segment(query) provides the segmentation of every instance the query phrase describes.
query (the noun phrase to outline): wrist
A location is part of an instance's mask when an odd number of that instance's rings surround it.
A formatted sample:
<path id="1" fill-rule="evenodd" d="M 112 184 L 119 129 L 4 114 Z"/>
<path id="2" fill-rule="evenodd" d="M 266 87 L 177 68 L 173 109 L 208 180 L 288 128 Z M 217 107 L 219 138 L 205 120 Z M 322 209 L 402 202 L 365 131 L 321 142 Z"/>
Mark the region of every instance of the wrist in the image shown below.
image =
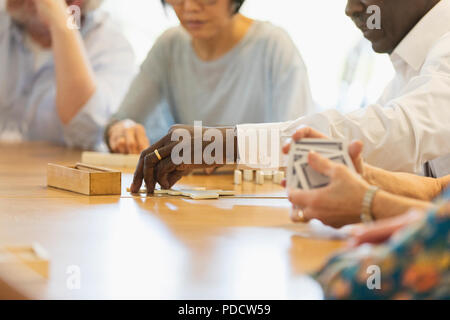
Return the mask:
<path id="1" fill-rule="evenodd" d="M 106 144 L 109 150 L 111 151 L 110 143 L 111 131 L 115 125 L 120 121 L 116 119 L 109 123 L 105 129 L 104 134 L 104 141 Z"/>
<path id="2" fill-rule="evenodd" d="M 375 196 L 373 201 L 372 210 L 375 220 L 381 220 L 396 215 L 391 213 L 397 210 L 395 203 L 392 203 L 392 196 L 390 193 L 383 190 L 379 190 Z M 391 208 L 388 209 L 389 205 Z"/>
<path id="3" fill-rule="evenodd" d="M 365 163 L 364 162 L 363 167 L 362 178 L 368 183 L 371 185 L 374 185 L 374 167 L 371 166 Z"/>
<path id="4" fill-rule="evenodd" d="M 372 213 L 375 220 L 381 220 L 395 216 L 406 212 L 407 210 L 397 201 L 393 195 L 388 192 L 383 190 L 379 190 L 375 195 L 373 200 L 372 207 Z"/>
<path id="5" fill-rule="evenodd" d="M 55 36 L 59 34 L 63 34 L 70 33 L 76 31 L 76 30 L 69 28 L 68 22 L 70 18 L 70 16 L 65 12 L 60 12 L 62 13 L 55 14 L 53 18 L 49 20 L 49 29 L 51 33 Z"/>
<path id="6" fill-rule="evenodd" d="M 370 223 L 376 220 L 376 217 L 374 213 L 374 204 L 375 198 L 379 192 L 380 190 L 378 187 L 369 185 L 364 188 L 365 190 L 363 198 L 361 207 L 360 218 L 363 223 Z"/>
<path id="7" fill-rule="evenodd" d="M 446 178 L 448 179 L 448 177 L 444 178 L 440 178 L 436 179 L 436 186 L 437 184 L 435 195 L 434 193 L 433 198 L 437 197 L 437 196 L 442 194 L 444 192 L 448 185 L 448 181 L 447 183 Z M 432 200 L 431 198 L 430 201 Z"/>
<path id="8" fill-rule="evenodd" d="M 69 29 L 66 24 L 60 21 L 55 21 L 49 25 L 49 29 L 52 36 L 52 39 L 58 39 L 61 35 L 64 36 L 68 34 L 73 33 L 74 30 Z"/>

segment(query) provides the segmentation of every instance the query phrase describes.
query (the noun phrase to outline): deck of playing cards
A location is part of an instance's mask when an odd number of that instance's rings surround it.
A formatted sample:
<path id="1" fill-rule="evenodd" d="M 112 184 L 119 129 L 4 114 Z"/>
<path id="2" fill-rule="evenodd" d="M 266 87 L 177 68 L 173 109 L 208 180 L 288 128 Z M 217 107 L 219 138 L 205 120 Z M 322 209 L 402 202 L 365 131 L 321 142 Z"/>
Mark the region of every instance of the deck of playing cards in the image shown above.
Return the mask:
<path id="1" fill-rule="evenodd" d="M 346 142 L 338 140 L 312 139 L 303 139 L 298 141 L 293 141 L 290 151 L 289 156 L 287 174 L 287 187 L 293 189 L 299 189 L 308 190 L 320 188 L 327 186 L 330 182 L 329 178 L 314 170 L 308 163 L 308 154 L 312 151 L 318 153 L 334 162 L 343 164 L 356 173 L 356 171 L 348 152 L 348 146 Z"/>

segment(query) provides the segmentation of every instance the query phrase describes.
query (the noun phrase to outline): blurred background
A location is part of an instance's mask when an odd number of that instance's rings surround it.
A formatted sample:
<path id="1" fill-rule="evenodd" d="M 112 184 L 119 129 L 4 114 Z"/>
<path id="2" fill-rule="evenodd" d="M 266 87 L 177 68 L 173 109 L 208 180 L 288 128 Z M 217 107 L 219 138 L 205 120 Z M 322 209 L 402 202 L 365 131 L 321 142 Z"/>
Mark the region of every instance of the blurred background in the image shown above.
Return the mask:
<path id="1" fill-rule="evenodd" d="M 365 106 L 369 103 L 375 101 L 394 74 L 388 55 L 378 55 L 372 52 L 370 44 L 362 38 L 361 34 L 344 12 L 347 0 L 246 0 L 242 13 L 252 18 L 269 21 L 287 30 L 302 54 L 308 69 L 314 98 L 321 109 L 336 108 L 343 112 L 348 112 Z M 145 59 L 147 53 L 157 38 L 165 30 L 179 23 L 169 6 L 165 11 L 159 0 L 104 0 L 103 9 L 110 13 L 119 26 L 126 34 L 133 46 L 139 63 Z M 0 0 L 0 6 L 3 6 L 4 0 Z"/>
<path id="2" fill-rule="evenodd" d="M 333 108 L 346 112 L 354 110 L 375 101 L 394 74 L 388 56 L 374 54 L 369 44 L 345 13 L 346 0 L 246 0 L 242 13 L 252 18 L 269 21 L 287 30 L 302 54 L 308 69 L 314 98 L 322 109 Z M 163 10 L 159 0 L 105 0 L 103 8 L 111 13 L 114 17 L 123 27 L 134 47 L 139 60 L 142 61 L 150 48 L 159 35 L 168 28 L 179 24 L 171 9 Z"/>

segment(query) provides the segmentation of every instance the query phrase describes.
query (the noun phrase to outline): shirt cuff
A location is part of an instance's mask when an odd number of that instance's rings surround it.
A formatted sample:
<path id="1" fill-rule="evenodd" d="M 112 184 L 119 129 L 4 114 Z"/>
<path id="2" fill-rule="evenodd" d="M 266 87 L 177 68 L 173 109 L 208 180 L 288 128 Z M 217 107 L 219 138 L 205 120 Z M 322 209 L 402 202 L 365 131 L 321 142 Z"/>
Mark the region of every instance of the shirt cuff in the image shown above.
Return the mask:
<path id="1" fill-rule="evenodd" d="M 292 134 L 289 133 L 290 128 L 295 124 L 294 120 L 290 122 L 258 124 L 251 124 L 237 125 L 238 163 L 239 168 L 258 169 L 277 169 L 281 167 L 286 167 L 287 163 L 287 156 L 283 155 L 281 150 L 284 145 L 288 141 Z"/>
<path id="2" fill-rule="evenodd" d="M 85 105 L 78 113 L 68 124 L 63 126 L 64 140 L 69 147 L 76 147 L 91 150 L 101 148 L 103 143 L 102 140 L 103 137 L 102 130 L 105 126 L 110 115 L 110 110 L 109 103 L 101 93 L 98 87 L 93 95 Z"/>
<path id="3" fill-rule="evenodd" d="M 263 169 L 275 169 L 281 167 L 287 167 L 288 157 L 282 153 L 281 148 L 288 143 L 294 133 L 302 127 L 309 126 L 329 136 L 334 136 L 331 131 L 332 123 L 337 123 L 342 122 L 342 116 L 335 110 L 328 110 L 328 111 L 299 118 L 295 120 L 286 122 L 261 124 L 246 124 L 237 126 L 238 156 L 238 164 L 240 168 Z"/>

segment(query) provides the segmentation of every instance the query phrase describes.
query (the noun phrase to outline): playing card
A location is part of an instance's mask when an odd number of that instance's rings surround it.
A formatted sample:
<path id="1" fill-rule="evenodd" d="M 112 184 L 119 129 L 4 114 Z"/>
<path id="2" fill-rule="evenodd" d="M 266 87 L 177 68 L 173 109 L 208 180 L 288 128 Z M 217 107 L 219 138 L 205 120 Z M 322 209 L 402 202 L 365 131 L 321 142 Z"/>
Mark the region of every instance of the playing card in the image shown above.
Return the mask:
<path id="1" fill-rule="evenodd" d="M 300 170 L 302 170 L 301 165 L 305 161 L 301 160 L 294 163 L 294 166 L 297 177 L 296 182 L 297 183 L 296 188 L 300 189 L 309 190 L 307 183 L 307 182 L 304 175 Z"/>
<path id="2" fill-rule="evenodd" d="M 290 188 L 309 190 L 324 187 L 330 183 L 329 178 L 319 173 L 309 166 L 308 159 L 308 154 L 312 151 L 318 153 L 334 162 L 343 164 L 355 172 L 354 166 L 348 153 L 348 144 L 344 141 L 336 140 L 314 139 L 303 139 L 292 143 L 288 160 L 287 181 L 287 186 Z"/>
<path id="3" fill-rule="evenodd" d="M 295 150 L 291 149 L 291 151 L 289 155 L 288 163 L 287 180 L 287 187 L 290 188 L 296 189 L 297 188 L 302 188 L 301 181 L 298 180 L 298 176 L 296 171 L 295 164 L 297 162 L 307 158 L 307 154 L 305 153 L 296 152 Z"/>
<path id="4" fill-rule="evenodd" d="M 311 167 L 307 161 L 302 160 L 302 161 L 295 164 L 298 177 L 299 180 L 303 182 L 302 185 L 304 190 L 308 190 L 320 188 L 327 186 L 330 182 L 330 178 L 318 172 Z M 333 162 L 345 165 L 351 170 L 355 172 L 353 164 L 348 154 L 342 153 L 344 154 L 337 154 L 325 156 Z"/>
<path id="5" fill-rule="evenodd" d="M 333 150 L 337 152 L 342 152 L 347 151 L 347 145 L 344 141 L 336 140 L 314 139 L 302 139 L 294 143 L 294 147 L 300 147 L 307 150 L 311 151 L 312 149 L 313 151 L 320 150 L 331 151 Z"/>
<path id="6" fill-rule="evenodd" d="M 327 149 L 322 147 L 308 146 L 298 145 L 293 147 L 295 152 L 298 153 L 303 153 L 307 155 L 309 152 L 314 151 L 321 154 L 327 155 L 331 154 L 335 154 L 340 153 L 340 151 L 335 149 Z"/>

